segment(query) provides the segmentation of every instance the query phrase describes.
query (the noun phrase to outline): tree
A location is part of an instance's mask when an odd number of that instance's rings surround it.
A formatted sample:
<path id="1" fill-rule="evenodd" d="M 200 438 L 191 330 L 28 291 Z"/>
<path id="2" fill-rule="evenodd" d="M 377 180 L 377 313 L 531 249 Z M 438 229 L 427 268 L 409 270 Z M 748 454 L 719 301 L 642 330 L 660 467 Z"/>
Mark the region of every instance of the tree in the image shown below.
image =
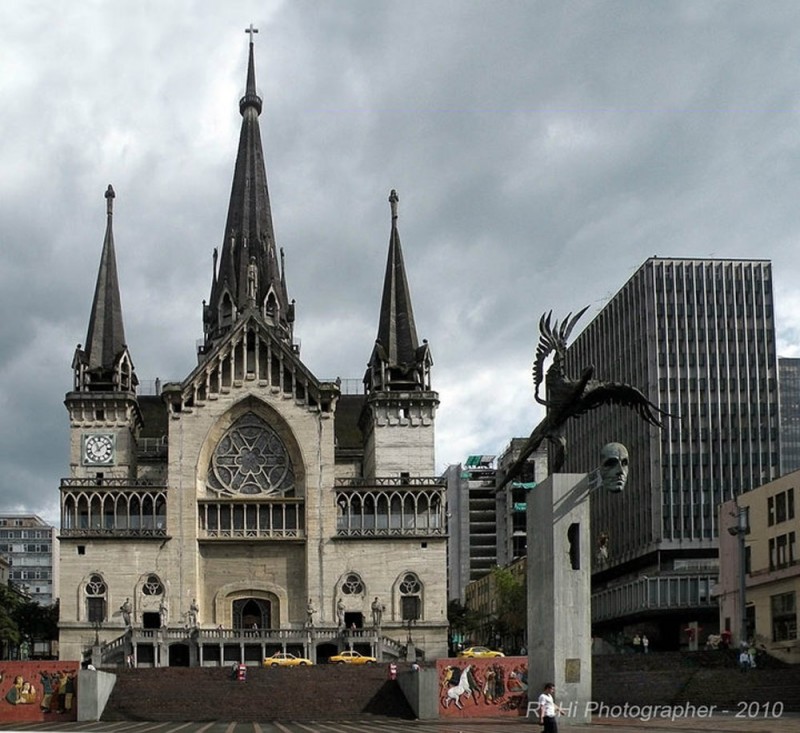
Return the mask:
<path id="1" fill-rule="evenodd" d="M 0 585 L 0 658 L 5 659 L 9 658 L 11 650 L 19 644 L 22 638 L 17 620 L 17 611 L 21 600 L 18 594 L 7 585 Z"/>
<path id="2" fill-rule="evenodd" d="M 481 626 L 483 621 L 482 614 L 464 605 L 458 599 L 454 599 L 448 602 L 448 621 L 450 628 L 451 638 L 458 643 L 463 642 L 473 637 L 475 633 Z"/>
<path id="3" fill-rule="evenodd" d="M 43 606 L 34 601 L 26 600 L 17 605 L 14 615 L 19 630 L 22 637 L 30 642 L 37 641 L 50 641 L 58 638 L 58 615 L 59 611 L 57 603 L 51 606 Z"/>
<path id="4" fill-rule="evenodd" d="M 524 642 L 527 625 L 527 590 L 525 577 L 506 568 L 497 567 L 492 570 L 496 601 L 496 611 L 495 615 L 496 631 L 504 640 L 504 645 L 519 648 Z"/>

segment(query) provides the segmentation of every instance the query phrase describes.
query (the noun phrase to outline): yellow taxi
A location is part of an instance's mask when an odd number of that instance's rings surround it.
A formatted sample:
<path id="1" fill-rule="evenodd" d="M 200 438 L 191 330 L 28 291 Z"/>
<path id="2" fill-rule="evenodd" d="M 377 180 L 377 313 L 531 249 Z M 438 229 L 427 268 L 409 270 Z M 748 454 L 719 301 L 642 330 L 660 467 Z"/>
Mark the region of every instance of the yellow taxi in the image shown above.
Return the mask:
<path id="1" fill-rule="evenodd" d="M 283 652 L 279 652 L 269 657 L 265 658 L 263 661 L 263 666 L 267 667 L 294 666 L 306 666 L 314 664 L 308 659 L 296 656 L 290 653 Z"/>
<path id="2" fill-rule="evenodd" d="M 484 646 L 472 646 L 458 653 L 457 657 L 472 658 L 490 658 L 505 657 L 504 653 L 492 650 Z"/>
<path id="3" fill-rule="evenodd" d="M 354 651 L 344 651 L 339 654 L 330 657 L 328 662 L 336 664 L 353 664 L 357 665 L 370 664 L 375 664 L 377 661 L 376 657 L 366 656 Z"/>

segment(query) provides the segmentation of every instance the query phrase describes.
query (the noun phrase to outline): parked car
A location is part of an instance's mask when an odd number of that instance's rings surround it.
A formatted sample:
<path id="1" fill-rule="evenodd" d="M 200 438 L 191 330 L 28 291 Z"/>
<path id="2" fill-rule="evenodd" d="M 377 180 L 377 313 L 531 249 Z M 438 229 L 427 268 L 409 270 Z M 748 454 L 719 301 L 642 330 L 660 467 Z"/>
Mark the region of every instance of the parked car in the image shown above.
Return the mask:
<path id="1" fill-rule="evenodd" d="M 505 657 L 504 653 L 492 650 L 484 646 L 472 646 L 458 653 L 457 657 L 474 658 L 488 658 Z"/>
<path id="2" fill-rule="evenodd" d="M 305 658 L 295 656 L 294 654 L 283 652 L 279 652 L 269 657 L 265 658 L 263 661 L 263 666 L 268 667 L 291 666 L 305 666 L 314 664 L 311 661 Z"/>
<path id="3" fill-rule="evenodd" d="M 358 665 L 369 664 L 375 664 L 377 661 L 376 657 L 366 656 L 354 651 L 344 651 L 339 654 L 330 657 L 328 662 L 338 664 L 354 664 Z"/>

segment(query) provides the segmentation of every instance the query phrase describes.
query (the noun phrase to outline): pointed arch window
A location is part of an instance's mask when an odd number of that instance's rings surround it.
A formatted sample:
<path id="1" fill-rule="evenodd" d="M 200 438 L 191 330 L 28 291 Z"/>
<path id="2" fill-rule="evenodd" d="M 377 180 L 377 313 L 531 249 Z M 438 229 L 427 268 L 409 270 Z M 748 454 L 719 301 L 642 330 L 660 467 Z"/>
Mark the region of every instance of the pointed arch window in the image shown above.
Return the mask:
<path id="1" fill-rule="evenodd" d="M 277 312 L 278 308 L 277 304 L 277 300 L 274 292 L 270 291 L 265 301 L 265 315 L 271 318 L 274 318 Z"/>
<path id="2" fill-rule="evenodd" d="M 91 623 L 100 623 L 106 620 L 106 608 L 107 586 L 103 578 L 100 574 L 92 574 L 86 584 L 85 589 L 86 610 L 87 620 Z"/>
<path id="3" fill-rule="evenodd" d="M 403 621 L 415 621 L 421 618 L 422 614 L 422 593 L 423 587 L 419 577 L 414 573 L 410 572 L 405 574 L 400 581 L 398 589 L 400 597 L 401 614 Z"/>
<path id="4" fill-rule="evenodd" d="M 220 327 L 226 327 L 231 325 L 233 321 L 233 311 L 234 313 L 233 303 L 229 293 L 225 291 L 219 307 L 219 321 Z"/>
<path id="5" fill-rule="evenodd" d="M 399 494 L 395 493 L 391 495 L 389 502 L 389 527 L 392 529 L 398 529 L 402 527 L 403 515 L 403 497 Z"/>
<path id="6" fill-rule="evenodd" d="M 210 462 L 207 483 L 208 488 L 221 495 L 294 496 L 295 479 L 292 461 L 283 442 L 276 432 L 262 419 L 252 412 L 240 417 L 225 434 L 215 449 Z"/>

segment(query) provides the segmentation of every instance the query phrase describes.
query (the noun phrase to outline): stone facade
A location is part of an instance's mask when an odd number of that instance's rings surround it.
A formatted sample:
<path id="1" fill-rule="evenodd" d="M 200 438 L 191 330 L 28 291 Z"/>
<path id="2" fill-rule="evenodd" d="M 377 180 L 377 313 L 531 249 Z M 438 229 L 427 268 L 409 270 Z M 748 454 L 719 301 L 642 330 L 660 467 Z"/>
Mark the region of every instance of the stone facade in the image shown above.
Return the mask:
<path id="1" fill-rule="evenodd" d="M 438 396 L 431 388 L 429 347 L 417 341 L 397 229 L 397 196 L 393 191 L 390 249 L 378 337 L 361 395 L 345 394 L 340 382 L 321 382 L 304 366 L 292 335 L 294 314 L 276 252 L 257 125 L 262 103 L 255 93 L 253 47 L 251 42 L 247 93 L 240 103 L 243 125 L 225 239 L 208 306 L 204 306 L 205 342 L 198 352 L 198 365 L 183 381 L 166 383 L 153 395 L 140 395 L 124 339 L 112 236 L 113 190 L 108 191 L 108 222 L 86 347 L 75 352 L 75 386 L 65 399 L 70 418 L 71 444 L 69 477 L 62 480 L 60 656 L 66 660 L 92 655 L 106 665 L 132 660 L 141 665 L 259 663 L 264 654 L 289 649 L 320 660 L 343 648 L 354 648 L 387 659 L 417 653 L 429 659 L 447 654 L 445 486 L 434 474 L 434 425 Z M 265 205 L 250 206 L 253 196 L 241 194 L 252 184 Z M 261 247 L 247 246 L 247 231 L 257 232 Z"/>

